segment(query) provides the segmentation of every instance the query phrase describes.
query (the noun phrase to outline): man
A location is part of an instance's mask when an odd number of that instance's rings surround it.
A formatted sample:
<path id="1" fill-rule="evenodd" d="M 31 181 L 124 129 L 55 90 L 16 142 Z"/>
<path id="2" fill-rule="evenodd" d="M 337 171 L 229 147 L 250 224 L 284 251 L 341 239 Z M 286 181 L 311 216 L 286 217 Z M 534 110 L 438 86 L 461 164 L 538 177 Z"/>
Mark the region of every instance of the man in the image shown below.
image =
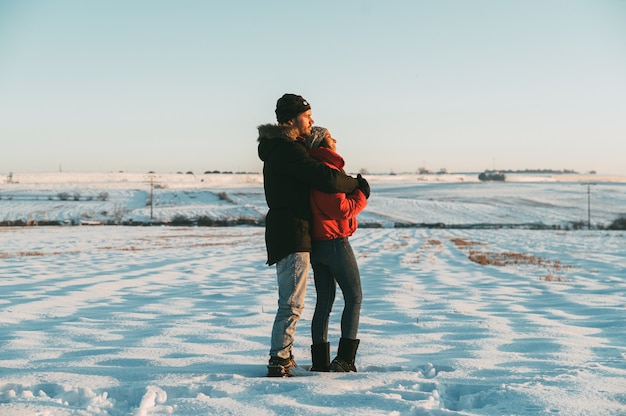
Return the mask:
<path id="1" fill-rule="evenodd" d="M 277 102 L 275 111 L 278 125 L 268 124 L 259 126 L 258 155 L 264 163 L 263 169 L 265 197 L 269 210 L 266 217 L 265 239 L 269 266 L 276 264 L 278 287 L 278 308 L 272 330 L 268 376 L 281 377 L 290 375 L 290 368 L 296 366 L 292 351 L 296 325 L 303 309 L 310 262 L 311 243 L 310 226 L 311 215 L 309 199 L 311 188 L 331 193 L 343 192 L 350 193 L 357 188 L 366 189 L 369 196 L 369 186 L 364 178 L 356 179 L 329 167 L 310 156 L 305 145 L 305 139 L 310 133 L 313 122 L 310 104 L 302 97 L 294 94 L 284 94 Z"/>

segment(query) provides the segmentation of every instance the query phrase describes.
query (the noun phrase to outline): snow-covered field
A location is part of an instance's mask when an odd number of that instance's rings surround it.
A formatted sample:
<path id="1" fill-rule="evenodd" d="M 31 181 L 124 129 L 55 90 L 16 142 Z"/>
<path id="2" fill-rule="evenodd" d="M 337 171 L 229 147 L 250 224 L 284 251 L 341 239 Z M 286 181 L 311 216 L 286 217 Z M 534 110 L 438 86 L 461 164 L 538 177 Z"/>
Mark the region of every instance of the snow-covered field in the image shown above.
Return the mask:
<path id="1" fill-rule="evenodd" d="M 626 211 L 626 181 L 613 178 L 515 177 L 504 183 L 479 183 L 473 175 L 371 176 L 372 196 L 360 222 L 381 224 L 382 228 L 361 228 L 351 240 L 361 269 L 364 296 L 356 374 L 306 373 L 285 380 L 264 377 L 276 301 L 275 268 L 266 266 L 262 227 L 79 226 L 55 227 L 0 227 L 0 415 L 375 415 L 618 415 L 626 413 L 626 232 L 600 229 Z M 14 175 L 14 183 L 0 183 L 0 221 L 41 221 L 55 219 L 77 224 L 150 219 L 148 175 L 112 174 Z M 261 218 L 266 211 L 260 175 L 154 175 L 153 219 L 167 220 L 177 216 L 223 219 Z M 310 326 L 315 294 L 311 280 L 304 315 L 298 326 L 295 355 L 301 365 L 309 364 Z M 342 300 L 338 298 L 329 333 L 336 349 Z M 569 222 L 586 222 L 590 213 L 593 230 L 564 231 Z M 502 228 L 466 229 L 449 226 L 499 223 Z M 531 230 L 518 225 L 539 223 L 562 228 Z M 400 228 L 397 224 L 438 224 L 443 227 Z M 79 198 L 60 201 L 57 196 L 64 191 Z"/>
<path id="2" fill-rule="evenodd" d="M 200 175 L 178 174 L 138 174 L 120 173 L 98 174 L 53 173 L 12 175 L 12 183 L 0 183 L 0 223 L 22 223 L 103 224 L 167 222 L 180 218 L 192 221 L 203 217 L 228 222 L 237 220 L 262 221 L 267 211 L 260 174 L 212 174 Z M 571 223 L 591 221 L 592 225 L 602 228 L 626 212 L 626 177 L 610 177 L 574 175 L 508 175 L 506 182 L 480 182 L 475 174 L 449 174 L 445 175 L 367 175 L 374 192 L 367 209 L 360 217 L 360 222 L 365 225 L 374 223 L 385 228 L 401 225 L 442 223 L 448 226 L 491 224 L 501 226 L 532 224 L 550 227 L 568 227 Z"/>

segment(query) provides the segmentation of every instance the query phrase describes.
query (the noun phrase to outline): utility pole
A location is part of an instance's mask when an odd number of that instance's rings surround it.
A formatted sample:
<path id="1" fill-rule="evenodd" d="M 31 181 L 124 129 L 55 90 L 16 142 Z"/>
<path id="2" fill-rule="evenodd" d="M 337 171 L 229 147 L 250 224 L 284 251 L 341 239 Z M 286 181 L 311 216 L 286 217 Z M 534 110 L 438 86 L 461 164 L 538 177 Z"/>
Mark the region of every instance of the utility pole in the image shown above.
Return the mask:
<path id="1" fill-rule="evenodd" d="M 583 183 L 583 185 L 587 185 L 587 198 L 588 218 L 587 222 L 588 228 L 589 231 L 591 228 L 591 202 L 590 204 L 591 196 L 590 188 L 592 185 L 596 185 L 596 183 Z"/>
<path id="2" fill-rule="evenodd" d="M 153 220 L 153 214 L 154 196 L 154 191 L 153 193 L 154 187 L 154 176 L 150 176 L 150 219 Z"/>
<path id="3" fill-rule="evenodd" d="M 154 197 L 155 179 L 155 175 L 153 175 L 151 171 L 150 173 L 151 173 L 149 177 L 150 191 L 149 199 L 150 211 L 150 219 L 153 220 L 154 218 L 153 214 L 154 202 Z M 148 203 L 145 204 L 148 205 Z"/>

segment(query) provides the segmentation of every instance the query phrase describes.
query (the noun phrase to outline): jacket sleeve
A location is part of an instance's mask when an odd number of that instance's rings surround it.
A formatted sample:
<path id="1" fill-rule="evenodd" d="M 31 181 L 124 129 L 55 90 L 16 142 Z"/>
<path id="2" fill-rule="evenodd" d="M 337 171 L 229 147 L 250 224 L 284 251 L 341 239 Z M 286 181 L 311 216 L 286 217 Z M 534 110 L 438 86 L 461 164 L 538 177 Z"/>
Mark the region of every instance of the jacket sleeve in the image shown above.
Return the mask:
<path id="1" fill-rule="evenodd" d="M 306 183 L 312 188 L 328 193 L 351 193 L 357 189 L 359 183 L 356 179 L 328 166 L 324 163 L 317 160 L 310 156 L 305 146 L 295 143 L 295 145 L 285 146 L 283 155 L 281 155 L 281 165 L 277 168 L 283 173 L 294 177 L 301 181 Z"/>
<path id="2" fill-rule="evenodd" d="M 362 191 L 358 190 L 348 195 L 344 193 L 326 193 L 314 190 L 312 193 L 312 197 L 315 204 L 324 215 L 334 220 L 345 220 L 356 217 L 361 211 L 363 211 L 368 201 Z"/>

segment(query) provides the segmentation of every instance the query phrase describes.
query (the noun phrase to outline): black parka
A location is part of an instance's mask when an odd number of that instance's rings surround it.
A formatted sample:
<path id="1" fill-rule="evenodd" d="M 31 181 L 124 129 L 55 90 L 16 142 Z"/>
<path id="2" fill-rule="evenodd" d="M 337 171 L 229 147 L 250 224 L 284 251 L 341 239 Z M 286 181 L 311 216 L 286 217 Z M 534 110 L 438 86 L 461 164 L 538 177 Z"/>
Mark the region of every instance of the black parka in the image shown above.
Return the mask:
<path id="1" fill-rule="evenodd" d="M 265 239 L 268 259 L 267 264 L 272 265 L 291 253 L 311 251 L 311 243 L 310 226 L 311 214 L 309 201 L 311 188 L 331 193 L 341 192 L 350 193 L 358 187 L 357 180 L 312 158 L 309 154 L 302 138 L 299 138 L 297 128 L 290 126 L 267 124 L 259 126 L 258 151 L 259 158 L 264 162 L 263 172 L 265 196 L 269 210 L 266 217 Z"/>

